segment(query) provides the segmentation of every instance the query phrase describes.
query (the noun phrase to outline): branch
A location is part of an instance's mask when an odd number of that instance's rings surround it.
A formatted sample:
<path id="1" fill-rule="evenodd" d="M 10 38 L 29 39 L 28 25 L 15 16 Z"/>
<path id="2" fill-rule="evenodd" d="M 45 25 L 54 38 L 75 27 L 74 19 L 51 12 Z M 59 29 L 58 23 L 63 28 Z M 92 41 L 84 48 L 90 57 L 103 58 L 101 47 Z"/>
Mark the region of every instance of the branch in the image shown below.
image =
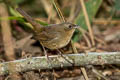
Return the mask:
<path id="1" fill-rule="evenodd" d="M 59 56 L 55 55 L 56 56 L 49 56 L 50 61 L 49 61 L 51 65 L 52 66 L 48 65 L 48 59 L 47 61 L 46 57 L 42 56 L 44 57 L 35 57 L 24 59 L 12 61 L 6 62 L 1 63 L 0 66 L 0 75 L 8 74 L 9 72 L 9 74 L 12 73 L 21 72 L 30 70 L 45 69 L 60 68 L 66 67 L 70 67 L 73 65 L 71 64 L 63 58 Z M 92 65 L 96 65 L 111 64 L 120 64 L 120 52 L 103 52 L 99 53 L 95 52 L 92 52 L 87 54 L 80 53 L 82 54 L 72 54 L 64 55 L 64 57 L 68 58 L 66 59 L 73 62 L 74 64 L 74 66 L 79 66 Z"/>

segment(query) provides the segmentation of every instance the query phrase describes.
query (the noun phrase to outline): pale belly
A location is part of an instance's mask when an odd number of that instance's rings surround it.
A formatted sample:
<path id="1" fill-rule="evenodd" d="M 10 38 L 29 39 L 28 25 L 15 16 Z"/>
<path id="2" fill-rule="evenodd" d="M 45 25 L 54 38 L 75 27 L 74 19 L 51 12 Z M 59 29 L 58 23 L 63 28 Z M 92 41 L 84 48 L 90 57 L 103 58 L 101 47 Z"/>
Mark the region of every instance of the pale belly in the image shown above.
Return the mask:
<path id="1" fill-rule="evenodd" d="M 44 40 L 44 42 L 40 41 L 44 47 L 54 50 L 52 49 L 58 49 L 63 47 L 67 45 L 70 41 L 72 36 L 69 36 L 65 38 L 63 36 L 60 40 L 60 38 L 56 38 L 52 40 L 48 41 L 45 42 Z"/>

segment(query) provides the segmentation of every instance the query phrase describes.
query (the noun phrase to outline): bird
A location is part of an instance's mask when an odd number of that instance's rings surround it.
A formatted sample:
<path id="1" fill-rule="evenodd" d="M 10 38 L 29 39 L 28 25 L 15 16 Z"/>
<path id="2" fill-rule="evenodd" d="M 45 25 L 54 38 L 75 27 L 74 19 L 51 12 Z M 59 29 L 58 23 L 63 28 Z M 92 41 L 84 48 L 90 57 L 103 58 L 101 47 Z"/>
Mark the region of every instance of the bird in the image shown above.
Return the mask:
<path id="1" fill-rule="evenodd" d="M 79 26 L 69 22 L 65 22 L 57 24 L 51 24 L 47 26 L 40 25 L 39 23 L 38 23 L 30 16 L 23 10 L 20 8 L 15 9 L 33 26 L 33 32 L 35 39 L 39 41 L 42 46 L 47 48 L 51 50 L 59 49 L 65 47 L 70 41 L 75 31 L 75 29 L 81 27 Z"/>

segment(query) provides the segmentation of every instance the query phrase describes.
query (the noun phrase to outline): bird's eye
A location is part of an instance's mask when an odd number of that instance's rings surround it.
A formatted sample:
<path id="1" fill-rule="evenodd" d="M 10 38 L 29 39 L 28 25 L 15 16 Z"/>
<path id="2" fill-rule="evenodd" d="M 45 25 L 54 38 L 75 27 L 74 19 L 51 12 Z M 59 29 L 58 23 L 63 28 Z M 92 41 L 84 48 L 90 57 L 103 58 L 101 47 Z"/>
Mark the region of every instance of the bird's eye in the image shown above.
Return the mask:
<path id="1" fill-rule="evenodd" d="M 72 28 L 72 25 L 69 25 L 69 28 Z"/>

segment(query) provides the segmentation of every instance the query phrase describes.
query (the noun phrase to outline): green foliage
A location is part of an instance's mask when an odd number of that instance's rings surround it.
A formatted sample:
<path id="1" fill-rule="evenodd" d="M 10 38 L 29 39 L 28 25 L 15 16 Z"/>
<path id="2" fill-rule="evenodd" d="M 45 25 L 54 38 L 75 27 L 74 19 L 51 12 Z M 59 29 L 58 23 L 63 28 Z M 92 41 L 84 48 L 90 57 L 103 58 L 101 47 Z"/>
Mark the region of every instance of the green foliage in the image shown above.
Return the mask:
<path id="1" fill-rule="evenodd" d="M 85 3 L 86 9 L 89 17 L 90 23 L 92 20 L 95 16 L 102 2 L 102 0 L 89 0 Z M 77 24 L 83 28 L 83 29 L 87 30 L 88 29 L 86 24 L 83 12 L 82 10 L 79 14 L 79 15 L 75 20 L 75 24 Z M 75 35 L 74 39 L 73 37 L 74 41 L 78 41 L 79 40 L 78 35 Z M 78 31 L 77 30 L 77 32 L 78 32 Z"/>
<path id="2" fill-rule="evenodd" d="M 16 20 L 21 22 L 25 22 L 24 18 L 20 17 L 11 16 L 9 17 L 0 17 L 0 20 Z"/>
<path id="3" fill-rule="evenodd" d="M 16 10 L 11 7 L 9 7 L 9 8 L 11 15 L 14 15 L 10 17 L 7 18 L 10 20 L 17 20 L 26 26 L 30 27 L 31 28 L 33 27 L 28 23 L 26 21 Z M 35 20 L 42 25 L 45 25 L 43 26 L 47 25 L 48 25 L 48 24 L 42 21 L 41 21 Z M 0 19 L 4 19 L 5 18 L 0 18 Z"/>
<path id="4" fill-rule="evenodd" d="M 89 1 L 85 3 L 86 8 L 90 21 L 92 21 L 92 20 L 96 14 L 102 2 L 102 0 L 87 0 Z M 77 18 L 75 19 L 75 23 L 81 26 L 82 28 L 87 29 L 87 27 L 84 16 L 83 11 L 81 11 L 81 12 Z"/>
<path id="5" fill-rule="evenodd" d="M 9 6 L 9 10 L 12 15 L 17 17 L 21 17 L 21 16 L 16 10 Z"/>
<path id="6" fill-rule="evenodd" d="M 117 10 L 120 10 L 120 0 L 115 0 L 115 4 L 114 8 Z"/>

